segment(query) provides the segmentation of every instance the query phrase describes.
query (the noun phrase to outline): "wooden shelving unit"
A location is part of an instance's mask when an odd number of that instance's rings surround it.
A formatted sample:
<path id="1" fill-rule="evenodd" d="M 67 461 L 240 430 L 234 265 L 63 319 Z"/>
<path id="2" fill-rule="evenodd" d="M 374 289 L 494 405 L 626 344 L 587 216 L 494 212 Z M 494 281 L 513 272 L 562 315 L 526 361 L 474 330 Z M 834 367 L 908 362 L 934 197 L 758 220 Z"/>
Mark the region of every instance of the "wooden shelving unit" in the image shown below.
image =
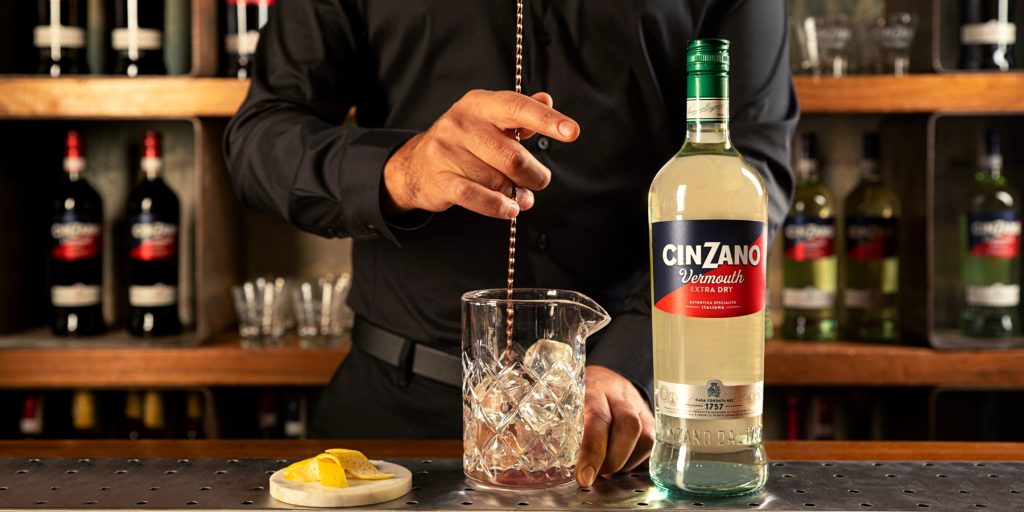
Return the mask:
<path id="1" fill-rule="evenodd" d="M 307 350 L 299 348 L 294 340 L 279 348 L 261 349 L 242 349 L 235 336 L 226 335 L 198 348 L 125 347 L 103 347 L 83 348 L 80 342 L 68 347 L 0 350 L 0 388 L 77 388 L 248 386 L 320 386 L 325 384 L 350 351 L 349 346 L 331 350 Z M 887 346 L 844 342 L 814 343 L 769 341 L 766 355 L 766 384 L 773 386 L 954 386 L 1000 388 L 1024 388 L 1024 351 L 966 352 L 939 352 L 923 347 Z"/>
<path id="2" fill-rule="evenodd" d="M 962 73 L 958 74 L 921 74 L 898 77 L 892 76 L 853 76 L 838 78 L 795 77 L 794 82 L 802 113 L 807 114 L 837 114 L 862 113 L 866 114 L 952 112 L 981 111 L 1024 112 L 1024 73 Z"/>
<path id="3" fill-rule="evenodd" d="M 0 348 L 0 388 L 69 388 L 249 386 L 319 386 L 326 383 L 350 349 L 314 351 L 300 349 L 293 341 L 280 349 L 242 350 L 235 335 L 227 334 L 196 348 L 173 348 L 118 346 L 85 347 L 81 342 L 54 347 L 51 339 L 43 348 Z M 1024 351 L 939 353 L 928 348 L 884 346 L 840 342 L 819 344 L 773 341 L 767 346 L 766 371 L 769 386 L 949 386 L 1024 387 Z M 244 98 L 249 84 L 230 78 L 150 77 L 131 79 L 110 77 L 50 78 L 9 76 L 0 78 L 0 119 L 92 119 L 207 118 L 219 127 L 232 115 Z M 868 76 L 833 78 L 795 77 L 795 86 L 804 114 L 867 114 L 978 111 L 1024 112 L 1024 73 L 1009 74 L 927 74 L 902 77 Z M 208 161 L 219 165 L 216 134 L 203 139 Z"/>
<path id="4" fill-rule="evenodd" d="M 42 77 L 0 77 L 0 118 L 86 118 L 93 119 L 174 118 L 197 117 L 225 118 L 231 116 L 243 100 L 248 89 L 248 83 L 231 78 L 151 77 L 130 79 L 111 77 L 94 77 L 53 79 Z M 980 74 L 924 74 L 901 77 L 879 76 L 853 76 L 841 78 L 818 78 L 798 76 L 794 80 L 802 111 L 806 114 L 877 113 L 919 113 L 939 111 L 983 111 L 1024 112 L 1024 73 Z"/>
<path id="5" fill-rule="evenodd" d="M 0 118 L 71 118 L 110 119 L 220 117 L 230 117 L 241 104 L 248 89 L 248 83 L 231 78 L 157 77 L 122 78 L 118 77 L 92 77 L 55 79 L 44 77 L 0 77 Z"/>
<path id="6" fill-rule="evenodd" d="M 23 348 L 0 350 L 0 388 L 15 389 L 114 388 L 174 388 L 232 386 L 323 386 L 350 350 L 347 343 L 341 349 L 311 350 L 300 348 L 295 340 L 289 340 L 282 348 L 242 349 L 236 336 L 221 336 L 203 346 L 190 348 L 158 347 L 82 347 L 81 341 L 67 347 L 53 348 Z"/>

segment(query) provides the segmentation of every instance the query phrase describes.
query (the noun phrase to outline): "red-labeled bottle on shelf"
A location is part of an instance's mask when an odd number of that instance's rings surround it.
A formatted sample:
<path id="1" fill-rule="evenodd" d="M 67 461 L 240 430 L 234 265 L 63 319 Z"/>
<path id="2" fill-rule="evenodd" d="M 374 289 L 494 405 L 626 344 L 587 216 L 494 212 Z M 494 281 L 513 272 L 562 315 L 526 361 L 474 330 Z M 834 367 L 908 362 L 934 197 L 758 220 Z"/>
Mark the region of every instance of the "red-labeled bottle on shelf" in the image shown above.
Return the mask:
<path id="1" fill-rule="evenodd" d="M 102 312 L 102 248 L 103 218 L 102 201 L 99 195 L 81 176 L 86 167 L 82 139 L 76 131 L 67 133 L 64 166 L 65 173 L 57 184 L 52 206 L 50 262 L 51 301 L 52 311 L 51 326 L 54 333 L 61 336 L 83 336 L 99 334 L 106 330 Z"/>
<path id="2" fill-rule="evenodd" d="M 34 439 L 39 438 L 43 435 L 44 421 L 43 419 L 44 403 L 42 394 L 36 393 L 29 393 L 24 396 L 21 418 L 19 424 L 19 430 L 22 437 L 26 439 Z"/>
<path id="3" fill-rule="evenodd" d="M 178 289 L 180 204 L 178 198 L 162 178 L 161 137 L 156 131 L 149 131 L 144 134 L 141 167 L 144 177 L 131 193 L 128 205 L 128 221 L 130 233 L 128 273 L 130 311 L 128 329 L 133 336 L 162 336 L 178 334 L 182 329 L 178 313 Z"/>

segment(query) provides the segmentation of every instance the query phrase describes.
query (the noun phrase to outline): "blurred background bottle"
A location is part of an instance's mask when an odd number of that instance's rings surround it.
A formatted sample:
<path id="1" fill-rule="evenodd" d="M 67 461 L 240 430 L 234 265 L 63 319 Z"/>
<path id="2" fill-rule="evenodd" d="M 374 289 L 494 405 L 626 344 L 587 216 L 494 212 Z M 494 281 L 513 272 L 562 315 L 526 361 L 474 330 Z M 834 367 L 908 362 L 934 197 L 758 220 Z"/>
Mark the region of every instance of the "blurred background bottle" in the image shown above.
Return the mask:
<path id="1" fill-rule="evenodd" d="M 33 45 L 38 51 L 38 73 L 56 77 L 72 74 L 87 74 L 88 70 L 85 52 L 86 40 L 86 0 L 38 0 L 38 21 L 33 30 Z"/>
<path id="2" fill-rule="evenodd" d="M 895 342 L 899 338 L 897 297 L 899 281 L 898 235 L 900 209 L 898 196 L 882 179 L 879 166 L 879 137 L 875 132 L 864 135 L 860 181 L 846 199 L 844 207 L 844 223 L 846 244 L 844 305 L 845 309 L 844 325 L 849 339 L 877 342 Z"/>
<path id="3" fill-rule="evenodd" d="M 975 174 L 965 210 L 961 215 L 962 279 L 964 288 L 965 306 L 962 317 L 962 329 L 967 336 L 992 337 L 1013 336 L 1019 333 L 1020 272 L 1020 246 L 1021 224 L 1017 194 L 1003 173 L 1003 162 L 999 132 L 990 128 L 985 131 L 980 168 Z"/>
<path id="4" fill-rule="evenodd" d="M 814 133 L 806 133 L 801 138 L 801 156 L 797 163 L 797 183 L 792 205 L 783 227 L 784 250 L 785 248 L 783 303 L 784 311 L 783 338 L 797 340 L 833 340 L 837 337 L 836 298 L 838 275 L 838 263 L 835 251 L 835 214 L 832 195 L 820 181 L 817 162 L 817 140 Z"/>

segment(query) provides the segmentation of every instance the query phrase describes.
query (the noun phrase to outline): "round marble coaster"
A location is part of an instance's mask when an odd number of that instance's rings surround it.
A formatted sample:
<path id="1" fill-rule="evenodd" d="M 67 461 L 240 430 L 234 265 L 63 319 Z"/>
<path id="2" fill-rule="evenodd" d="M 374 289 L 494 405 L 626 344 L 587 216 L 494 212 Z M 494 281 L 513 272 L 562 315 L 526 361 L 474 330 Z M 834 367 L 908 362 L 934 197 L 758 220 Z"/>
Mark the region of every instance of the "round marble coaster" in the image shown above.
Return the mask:
<path id="1" fill-rule="evenodd" d="M 279 470 L 270 477 L 269 488 L 272 497 L 282 502 L 294 505 L 312 507 L 351 507 L 378 504 L 396 499 L 408 493 L 412 485 L 412 474 L 407 468 L 384 461 L 370 461 L 383 472 L 395 474 L 392 478 L 385 480 L 360 480 L 350 477 L 348 481 L 349 487 L 343 488 L 324 487 L 317 482 L 302 482 L 284 479 L 283 470 Z"/>

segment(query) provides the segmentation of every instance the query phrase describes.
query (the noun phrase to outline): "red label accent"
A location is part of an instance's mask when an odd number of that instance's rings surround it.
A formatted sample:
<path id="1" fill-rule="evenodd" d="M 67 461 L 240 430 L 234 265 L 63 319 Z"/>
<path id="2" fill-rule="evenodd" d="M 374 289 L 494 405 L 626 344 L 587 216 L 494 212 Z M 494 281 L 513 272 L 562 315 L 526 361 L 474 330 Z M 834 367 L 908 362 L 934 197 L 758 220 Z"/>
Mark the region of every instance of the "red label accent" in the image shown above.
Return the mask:
<path id="1" fill-rule="evenodd" d="M 654 264 L 653 283 L 656 308 L 667 313 L 703 318 L 724 318 L 749 315 L 763 310 L 765 285 L 766 231 L 764 222 L 723 220 L 661 221 L 652 225 L 652 235 Z"/>
<path id="2" fill-rule="evenodd" d="M 101 229 L 98 224 L 76 223 L 68 223 L 62 224 L 58 223 L 53 226 L 51 233 L 56 243 L 52 249 L 51 254 L 55 260 L 71 262 L 92 259 L 99 256 L 101 249 Z"/>

